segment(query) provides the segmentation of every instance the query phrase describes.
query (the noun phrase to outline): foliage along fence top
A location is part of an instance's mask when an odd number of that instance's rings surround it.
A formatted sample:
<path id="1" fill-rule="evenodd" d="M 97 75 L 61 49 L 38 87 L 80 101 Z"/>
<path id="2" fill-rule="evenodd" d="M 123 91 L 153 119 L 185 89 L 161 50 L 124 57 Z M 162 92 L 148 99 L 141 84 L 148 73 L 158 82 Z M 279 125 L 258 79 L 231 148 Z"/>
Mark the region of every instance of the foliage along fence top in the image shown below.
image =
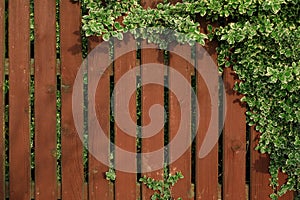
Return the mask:
<path id="1" fill-rule="evenodd" d="M 270 138 L 266 138 L 263 121 L 255 118 L 258 107 L 253 99 L 254 93 L 248 94 L 245 88 L 250 81 L 236 63 L 246 65 L 241 55 L 250 60 L 249 54 L 257 55 L 256 47 L 244 54 L 244 50 L 254 44 L 241 45 L 246 37 L 252 42 L 259 33 L 261 40 L 268 38 L 265 33 L 270 31 L 275 34 L 281 31 L 266 25 L 253 31 L 252 26 L 256 24 L 254 12 L 263 23 L 271 23 L 267 16 L 285 11 L 285 5 L 279 1 L 268 6 L 258 0 L 255 4 L 229 1 L 218 4 L 214 1 L 186 2 L 182 4 L 159 4 L 145 0 L 140 3 L 144 8 L 157 6 L 158 13 L 152 9 L 144 9 L 135 1 L 107 3 L 107 10 L 92 3 L 84 2 L 90 13 L 84 17 L 86 35 L 97 35 L 101 29 L 105 36 L 101 37 L 92 36 L 87 39 L 81 34 L 82 8 L 78 1 L 61 0 L 58 5 L 54 0 L 27 2 L 16 0 L 0 3 L 0 35 L 1 55 L 0 81 L 2 88 L 0 97 L 1 107 L 0 117 L 3 133 L 0 142 L 2 168 L 0 172 L 1 181 L 0 194 L 2 199 L 129 199 L 169 199 L 173 198 L 192 199 L 270 199 L 269 195 L 278 190 L 282 193 L 287 189 L 299 190 L 299 174 L 296 166 L 292 172 L 291 167 L 299 165 L 297 154 L 299 129 L 297 130 L 297 110 L 282 100 L 282 107 L 291 118 L 289 141 L 293 142 L 286 161 L 283 155 L 273 156 L 278 144 L 283 149 L 287 146 L 274 138 L 274 148 L 261 146 L 261 150 L 270 153 L 270 157 L 255 150 L 261 135 L 263 143 L 270 142 Z M 298 101 L 293 97 L 299 93 L 297 51 L 293 48 L 300 40 L 293 36 L 298 27 L 288 29 L 295 32 L 286 34 L 295 42 L 290 44 L 292 51 L 287 57 L 291 59 L 291 80 L 280 76 L 281 72 L 268 66 L 265 77 L 277 78 L 285 84 L 289 95 L 291 105 Z M 139 25 L 148 20 L 147 27 L 156 26 L 156 22 L 164 22 L 167 28 L 183 29 L 183 35 L 165 28 L 139 29 L 134 34 L 150 36 L 154 33 L 159 37 L 159 45 L 150 44 L 129 34 L 123 34 L 124 28 L 132 28 L 133 20 Z M 212 15 L 217 13 L 227 19 L 242 15 L 242 20 L 235 24 L 218 19 L 222 25 L 215 23 L 206 29 L 206 25 L 211 23 Z M 111 21 L 117 30 L 109 28 L 111 24 L 105 24 L 105 28 L 93 27 L 93 17 L 91 13 Z M 269 163 L 271 158 L 271 175 L 277 174 L 279 168 L 289 175 L 279 172 L 279 186 L 275 183 L 270 187 Z M 246 103 L 241 101 L 242 97 L 248 103 L 250 123 L 258 123 L 258 128 L 246 126 Z M 228 61 L 222 75 L 218 74 L 217 62 L 222 63 L 222 58 Z M 190 42 L 192 46 L 175 43 L 160 45 L 173 37 L 179 42 Z M 295 196 L 293 192 L 288 192 L 278 199 L 290 200 Z M 237 88 L 244 93 L 244 97 L 233 89 L 238 78 L 242 80 Z M 219 38 L 220 42 L 205 40 L 207 33 L 209 38 Z M 289 115 L 289 108 L 296 112 L 296 117 Z M 188 15 L 192 12 L 197 17 L 195 21 Z M 253 78 L 261 78 L 254 70 Z M 298 1 L 286 1 L 289 6 Z M 286 188 L 279 189 L 288 180 Z M 285 165 L 279 162 L 296 162 Z M 193 34 L 185 32 L 186 27 L 190 30 Z M 270 127 L 276 122 L 270 119 Z M 84 52 L 89 52 L 88 56 L 83 57 Z M 201 33 L 197 28 L 201 23 Z M 116 38 L 109 40 L 110 34 Z M 282 46 L 281 51 L 289 50 Z M 216 47 L 220 50 L 217 57 Z M 265 6 L 262 12 L 259 6 Z M 200 44 L 206 41 L 204 48 Z M 130 7 L 132 12 L 127 12 Z M 247 25 L 241 30 L 242 25 Z"/>

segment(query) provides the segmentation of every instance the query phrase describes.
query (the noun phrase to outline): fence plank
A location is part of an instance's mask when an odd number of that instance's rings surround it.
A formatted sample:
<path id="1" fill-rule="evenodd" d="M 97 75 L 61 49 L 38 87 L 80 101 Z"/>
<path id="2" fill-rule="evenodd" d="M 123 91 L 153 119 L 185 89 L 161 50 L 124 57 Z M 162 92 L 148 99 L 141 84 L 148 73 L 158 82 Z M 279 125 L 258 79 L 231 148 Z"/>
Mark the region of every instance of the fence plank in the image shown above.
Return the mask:
<path id="1" fill-rule="evenodd" d="M 115 48 L 114 79 L 115 85 L 114 92 L 115 108 L 114 112 L 115 120 L 115 145 L 122 150 L 115 149 L 115 167 L 117 168 L 116 172 L 115 191 L 116 191 L 115 198 L 117 200 L 128 200 L 137 199 L 136 182 L 137 182 L 136 173 L 131 173 L 128 171 L 136 172 L 136 128 L 131 126 L 130 124 L 136 124 L 136 93 L 131 93 L 130 89 L 135 90 L 136 85 L 135 74 L 129 75 L 129 80 L 125 80 L 121 83 L 117 83 L 129 70 L 135 67 L 136 61 L 136 51 L 132 51 L 125 54 L 126 51 L 130 49 L 135 49 L 136 43 L 132 37 L 124 37 L 123 42 L 115 40 Z M 134 153 L 129 157 L 124 155 L 129 152 Z M 116 84 L 120 84 L 120 88 L 116 88 Z M 124 117 L 127 113 L 129 117 Z M 130 127 L 125 127 L 127 123 Z M 130 101 L 128 100 L 130 96 Z"/>
<path id="2" fill-rule="evenodd" d="M 162 150 L 161 154 L 156 157 L 152 157 L 148 159 L 142 159 L 142 171 L 152 166 L 147 165 L 147 161 L 151 165 L 156 164 L 154 165 L 163 166 L 164 160 L 164 129 L 162 128 L 157 132 L 153 133 L 154 129 L 156 131 L 160 123 L 163 123 L 164 119 L 164 113 L 154 113 L 158 116 L 150 118 L 149 113 L 151 107 L 156 104 L 164 106 L 164 66 L 163 68 L 164 60 L 164 56 L 162 51 L 157 49 L 157 45 L 153 45 L 149 44 L 145 41 L 143 41 L 141 54 L 142 74 L 141 73 L 142 78 L 142 127 L 143 125 L 142 134 L 142 153 L 149 153 L 153 152 L 157 150 Z M 142 173 L 143 176 L 154 178 L 156 180 L 163 180 L 163 171 L 162 166 L 159 170 L 155 170 L 151 172 Z M 143 183 L 142 190 L 143 199 L 146 200 L 151 199 L 151 195 L 153 194 L 153 190 L 148 189 Z M 154 68 L 155 66 L 155 70 L 151 70 L 150 68 L 143 67 L 143 65 L 153 65 L 150 67 Z M 151 84 L 143 85 L 143 84 L 148 82 L 154 82 L 157 84 Z M 152 128 L 149 129 L 150 123 Z M 157 67 L 159 63 L 161 66 Z M 148 137 L 148 136 L 152 135 L 154 136 Z"/>
<path id="3" fill-rule="evenodd" d="M 10 199 L 30 199 L 30 147 L 29 116 L 30 111 L 29 108 L 29 61 L 30 57 L 29 36 L 29 1 L 16 0 L 14 1 L 9 1 L 9 57 L 10 61 L 9 74 L 10 87 L 9 96 L 9 141 L 10 183 Z M 20 177 L 22 177 L 22 181 L 20 181 Z"/>
<path id="4" fill-rule="evenodd" d="M 257 146 L 260 134 L 256 131 L 255 130 L 252 126 L 250 132 L 251 130 L 250 153 L 250 198 L 251 200 L 270 199 L 269 196 L 272 192 L 272 188 L 269 186 L 270 182 L 269 181 L 270 175 L 268 171 L 269 165 L 269 158 L 266 154 L 262 154 L 255 150 L 256 145 Z"/>
<path id="5" fill-rule="evenodd" d="M 67 0 L 62 0 L 60 3 L 60 25 L 61 65 L 61 90 L 62 90 L 61 125 L 62 135 L 61 133 L 62 151 L 62 198 L 65 200 L 77 200 L 84 198 L 83 193 L 84 184 L 83 183 L 83 146 L 75 128 L 72 112 L 72 100 L 73 84 L 78 70 L 82 62 L 81 45 L 81 11 L 79 2 L 75 2 Z"/>
<path id="6" fill-rule="evenodd" d="M 180 197 L 185 200 L 192 198 L 191 183 L 191 125 L 191 85 L 187 88 L 184 83 L 191 84 L 191 67 L 189 63 L 191 60 L 191 48 L 187 45 L 177 45 L 170 48 L 174 52 L 170 52 L 169 57 L 169 63 L 170 67 L 169 74 L 169 144 L 176 137 L 180 137 L 180 143 L 173 143 L 170 147 L 169 153 L 170 155 L 170 171 L 173 175 L 176 172 L 181 171 L 184 177 L 184 178 L 177 183 L 172 190 L 174 198 Z M 176 70 L 180 75 L 179 79 L 176 77 L 176 73 L 172 70 Z M 180 156 L 176 161 L 174 156 L 179 153 Z"/>
<path id="7" fill-rule="evenodd" d="M 260 133 L 255 130 L 255 127 L 251 127 L 250 132 L 251 130 L 251 147 L 250 152 L 251 150 L 250 159 L 251 166 L 250 171 L 250 198 L 251 200 L 270 199 L 272 199 L 268 196 L 273 192 L 271 187 L 269 186 L 270 182 L 269 179 L 271 178 L 269 172 L 269 164 L 270 160 L 268 155 L 266 154 L 262 154 L 255 150 L 255 147 L 258 145 Z M 281 197 L 279 197 L 279 200 L 290 200 L 294 198 L 294 196 L 293 192 L 287 192 L 286 194 Z M 286 180 L 287 176 L 281 172 L 279 174 L 279 185 L 282 185 Z"/>
<path id="8" fill-rule="evenodd" d="M 197 46 L 196 51 L 196 65 L 200 73 L 196 73 L 197 83 L 197 97 L 199 105 L 199 126 L 196 138 L 196 199 L 201 199 L 205 200 L 207 199 L 216 200 L 218 197 L 218 138 L 219 135 L 218 130 L 219 123 L 218 116 L 218 75 L 216 67 L 216 54 L 215 47 L 218 45 L 215 43 L 210 43 L 211 51 L 206 52 L 203 47 Z"/>
<path id="9" fill-rule="evenodd" d="M 240 102 L 241 95 L 233 90 L 234 84 L 238 80 L 237 75 L 233 72 L 232 68 L 226 68 L 224 71 L 224 81 L 226 93 L 226 98 L 227 110 L 223 134 L 223 200 L 240 200 L 246 198 L 245 185 L 245 176 L 246 154 L 246 124 L 245 109 L 245 105 Z"/>
<path id="10" fill-rule="evenodd" d="M 34 4 L 35 30 L 35 111 L 35 199 L 57 199 L 56 160 L 56 24 L 56 5 L 54 0 L 35 0 Z"/>
<path id="11" fill-rule="evenodd" d="M 5 141 L 4 122 L 4 114 L 5 110 L 4 101 L 4 94 L 3 90 L 4 84 L 5 54 L 5 25 L 5 1 L 0 2 L 0 127 L 1 125 L 0 131 L 1 135 L 0 140 L 0 198 L 4 200 L 5 194 Z"/>
<path id="12" fill-rule="evenodd" d="M 110 73 L 108 68 L 105 72 L 104 70 L 109 64 L 109 47 L 108 43 L 100 43 L 104 41 L 99 37 L 89 37 L 89 50 L 92 51 L 89 55 L 88 60 L 88 88 L 96 86 L 96 94 L 89 90 L 89 95 L 95 95 L 95 102 L 89 102 L 89 115 L 88 119 L 89 125 L 88 130 L 89 128 L 89 149 L 96 157 L 90 154 L 89 155 L 89 199 L 94 200 L 100 199 L 111 200 L 113 199 L 113 191 L 109 181 L 106 181 L 105 174 L 109 169 L 108 165 L 106 165 L 97 160 L 102 154 L 102 158 L 109 162 L 109 143 L 100 143 L 98 135 L 100 131 L 95 129 L 95 123 L 99 123 L 103 132 L 109 140 L 110 136 L 109 132 L 110 128 Z M 98 80 L 101 73 L 103 73 L 98 83 L 94 81 Z M 95 49 L 98 44 L 102 45 Z M 93 116 L 95 112 L 97 116 Z"/>

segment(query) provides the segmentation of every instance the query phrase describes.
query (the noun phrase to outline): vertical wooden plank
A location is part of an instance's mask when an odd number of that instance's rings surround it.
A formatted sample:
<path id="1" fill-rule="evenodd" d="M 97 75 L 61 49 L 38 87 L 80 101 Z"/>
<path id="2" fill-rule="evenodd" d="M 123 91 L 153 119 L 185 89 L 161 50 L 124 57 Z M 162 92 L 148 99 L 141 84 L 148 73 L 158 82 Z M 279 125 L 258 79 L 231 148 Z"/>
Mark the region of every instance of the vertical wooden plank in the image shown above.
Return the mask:
<path id="1" fill-rule="evenodd" d="M 81 44 L 81 12 L 80 3 L 67 0 L 60 0 L 60 34 L 61 56 L 61 82 L 62 100 L 61 115 L 62 119 L 61 123 L 62 135 L 61 133 L 62 151 L 62 199 L 67 200 L 78 200 L 83 198 L 83 190 L 84 186 L 83 181 L 83 145 L 77 133 L 74 122 L 72 112 L 72 98 L 73 86 L 75 78 L 82 61 Z"/>
<path id="2" fill-rule="evenodd" d="M 256 132 L 254 127 L 252 126 L 250 132 L 251 135 L 250 152 L 250 198 L 251 200 L 270 199 L 272 199 L 268 196 L 273 192 L 271 187 L 269 185 L 270 183 L 269 178 L 270 180 L 270 175 L 268 171 L 269 165 L 269 156 L 266 154 L 262 154 L 255 150 L 256 145 L 257 146 L 259 139 L 259 135 L 260 135 L 257 131 Z"/>
<path id="3" fill-rule="evenodd" d="M 157 45 L 153 45 L 149 44 L 145 41 L 143 41 L 141 54 L 142 74 L 141 73 L 142 79 L 142 127 L 143 125 L 142 132 L 142 153 L 150 153 L 155 151 L 164 149 L 164 130 L 163 128 L 156 133 L 153 133 L 152 130 L 146 127 L 151 124 L 157 124 L 152 126 L 154 130 L 160 123 L 155 119 L 150 119 L 149 112 L 151 107 L 156 104 L 164 106 L 164 68 L 163 66 L 164 62 L 164 58 L 163 51 L 159 50 Z M 154 163 L 157 165 L 163 166 L 164 160 L 164 150 L 158 157 L 152 158 L 154 162 L 150 162 L 150 166 L 146 164 L 147 160 L 142 159 L 142 169 L 149 169 Z M 151 172 L 142 173 L 142 176 L 150 177 L 156 180 L 163 180 L 163 168 L 160 169 L 151 171 Z M 143 183 L 142 190 L 142 199 L 146 200 L 151 199 L 151 195 L 153 195 L 153 191 L 148 188 Z M 162 124 L 164 120 L 164 113 L 156 113 L 161 116 Z M 144 67 L 144 65 L 153 65 L 149 67 L 155 68 L 155 71 L 148 67 Z M 157 84 L 151 84 L 143 85 L 148 82 L 154 82 Z M 147 137 L 152 134 L 154 136 Z M 157 67 L 159 63 L 161 66 Z"/>
<path id="4" fill-rule="evenodd" d="M 207 200 L 205 199 L 217 200 L 218 196 L 218 138 L 219 132 L 218 125 L 219 127 L 218 110 L 218 76 L 217 69 L 213 70 L 213 67 L 216 67 L 216 59 L 217 55 L 215 49 L 218 43 L 214 42 L 209 44 L 211 51 L 204 51 L 204 48 L 197 45 L 196 52 L 196 63 L 199 73 L 196 73 L 197 87 L 197 97 L 199 105 L 199 115 L 200 119 L 198 119 L 199 126 L 197 131 L 196 140 L 196 188 L 196 199 L 200 199 Z M 204 158 L 200 157 L 201 148 L 205 148 L 208 147 L 210 152 L 203 152 L 208 153 Z M 210 80 L 207 80 L 208 76 Z"/>
<path id="5" fill-rule="evenodd" d="M 246 126 L 245 105 L 240 102 L 241 95 L 233 90 L 234 85 L 238 78 L 234 71 L 230 68 L 226 68 L 224 71 L 224 81 L 226 93 L 226 98 L 227 112 L 225 118 L 225 122 L 223 134 L 223 190 L 223 200 L 241 200 L 246 198 L 245 187 L 246 147 Z"/>
<path id="6" fill-rule="evenodd" d="M 5 192 L 5 141 L 4 122 L 4 113 L 5 109 L 4 104 L 4 95 L 3 91 L 4 81 L 4 74 L 5 54 L 5 1 L 0 2 L 0 127 L 0 134 L 1 132 L 0 141 L 0 198 L 4 200 Z"/>
<path id="7" fill-rule="evenodd" d="M 122 127 L 118 126 L 119 120 L 125 120 L 122 122 L 128 122 L 132 121 L 132 123 L 136 124 L 136 93 L 131 93 L 129 88 L 135 87 L 136 83 L 136 75 L 129 75 L 129 80 L 121 83 L 119 88 L 114 87 L 115 109 L 114 107 L 115 119 L 115 145 L 121 149 L 119 150 L 116 149 L 115 156 L 116 177 L 115 186 L 115 200 L 132 200 L 137 199 L 136 193 L 136 184 L 137 180 L 136 175 L 136 156 L 128 157 L 123 155 L 128 152 L 132 153 L 136 153 L 136 129 L 130 126 L 130 128 Z M 128 36 L 124 36 L 124 42 L 115 40 L 115 53 L 114 55 L 116 59 L 114 63 L 114 78 L 115 86 L 122 77 L 131 69 L 135 67 L 136 61 L 136 51 L 132 51 L 125 54 L 124 52 L 128 49 L 135 49 L 136 44 L 133 38 Z M 125 113 L 129 114 L 132 119 L 128 118 L 118 119 L 122 117 L 117 116 Z M 126 102 L 128 101 L 127 96 L 131 96 L 129 106 Z M 126 169 L 131 171 L 132 172 L 127 172 L 122 169 Z M 129 164 L 131 167 L 131 169 L 128 168 Z"/>
<path id="8" fill-rule="evenodd" d="M 109 162 L 109 143 L 100 143 L 98 135 L 100 131 L 95 129 L 95 122 L 100 124 L 102 130 L 105 135 L 110 138 L 109 134 L 110 126 L 110 73 L 108 69 L 109 61 L 109 46 L 107 42 L 101 43 L 104 41 L 99 37 L 90 37 L 88 41 L 89 49 L 91 52 L 88 58 L 88 86 L 93 88 L 93 85 L 97 86 L 95 94 L 88 89 L 89 95 L 94 95 L 95 97 L 95 102 L 89 102 L 89 116 L 88 114 L 89 125 L 88 130 L 89 128 L 89 150 L 98 156 L 101 154 L 105 157 L 106 161 Z M 109 182 L 105 177 L 105 172 L 109 171 L 109 167 L 97 160 L 95 156 L 89 154 L 89 186 L 88 184 L 89 192 L 89 199 L 92 200 L 104 199 L 105 200 L 113 200 L 113 191 L 111 186 Z M 101 73 L 103 73 L 98 83 L 94 82 L 97 80 Z M 93 116 L 96 111 L 97 119 L 93 120 L 95 116 Z M 95 47 L 100 44 L 102 46 Z M 100 145 L 105 145 L 104 147 Z"/>
<path id="9" fill-rule="evenodd" d="M 57 199 L 56 161 L 56 24 L 55 26 L 56 18 L 56 5 L 54 0 L 34 0 L 35 36 L 35 56 L 34 54 L 35 62 L 35 199 Z"/>
<path id="10" fill-rule="evenodd" d="M 171 163 L 169 165 L 171 174 L 173 174 L 180 171 L 183 174 L 184 178 L 180 180 L 172 189 L 173 197 L 176 198 L 180 197 L 184 200 L 192 198 L 191 183 L 191 125 L 191 86 L 186 88 L 182 81 L 186 81 L 190 86 L 191 80 L 191 65 L 189 62 L 191 58 L 191 47 L 187 45 L 180 45 L 176 44 L 178 45 L 169 48 L 176 53 L 170 52 L 169 57 L 169 89 L 170 87 L 169 96 L 169 144 L 176 136 L 180 132 L 184 133 L 184 137 L 180 136 L 180 144 L 176 143 L 172 146 L 170 143 L 170 148 L 169 152 L 170 158 Z M 188 147 L 185 152 L 180 152 L 180 157 L 176 160 L 174 156 L 178 151 L 182 151 L 185 146 L 189 146 Z M 175 71 L 180 74 L 180 81 L 176 77 Z M 181 97 L 173 91 L 177 87 L 177 91 L 181 94 Z M 181 111 L 185 111 L 182 113 Z"/>
<path id="11" fill-rule="evenodd" d="M 149 116 L 149 110 L 151 106 L 155 104 L 164 105 L 164 87 L 157 85 L 150 84 L 152 85 L 142 86 L 142 126 L 144 127 L 152 121 Z M 163 51 L 159 51 L 157 46 L 148 44 L 144 40 L 142 44 L 141 57 L 141 65 L 154 63 L 157 64 L 164 64 L 164 58 Z M 164 144 L 164 130 L 162 129 L 152 137 L 142 139 L 142 153 L 148 153 L 163 148 Z M 155 72 L 154 74 L 149 74 L 152 72 L 142 67 L 141 72 L 142 70 L 142 84 L 147 78 L 155 78 L 156 82 L 164 86 L 164 71 L 163 67 Z M 142 176 L 150 177 L 156 180 L 163 180 L 163 169 L 155 170 L 156 171 L 146 173 L 142 173 Z M 163 0 L 142 0 L 141 4 L 145 9 L 150 8 L 154 8 Z M 153 191 L 143 184 L 142 187 L 142 200 L 150 199 L 153 194 Z M 159 158 L 156 159 L 158 165 L 163 165 L 164 159 L 163 153 Z M 144 128 L 142 130 L 142 136 L 149 134 L 155 134 L 148 131 Z M 142 160 L 142 169 L 148 167 L 143 164 L 147 162 Z"/>
<path id="12" fill-rule="evenodd" d="M 30 143 L 29 120 L 29 64 L 30 60 L 29 23 L 29 1 L 17 0 L 9 1 L 9 60 L 10 64 L 9 69 L 9 79 L 10 83 L 9 100 L 9 150 L 10 176 L 9 178 L 10 182 L 10 199 L 26 200 L 30 199 Z"/>
<path id="13" fill-rule="evenodd" d="M 251 137 L 250 162 L 251 166 L 250 171 L 250 198 L 251 200 L 270 199 L 272 199 L 268 196 L 273 192 L 271 187 L 269 186 L 270 182 L 269 165 L 270 160 L 268 155 L 266 154 L 262 154 L 255 150 L 255 147 L 258 145 L 260 133 L 256 131 L 254 126 L 252 126 L 251 129 Z M 294 198 L 293 192 L 289 192 L 287 193 L 281 197 L 279 197 L 279 200 L 290 200 Z M 281 172 L 279 174 L 279 181 L 280 185 L 284 183 L 286 178 L 287 178 L 286 175 Z"/>
<path id="14" fill-rule="evenodd" d="M 182 145 L 191 144 L 191 127 L 189 126 L 191 122 L 191 87 L 188 91 L 183 87 L 177 84 L 177 80 L 173 79 L 174 74 L 169 71 L 169 88 L 178 87 L 181 91 L 186 93 L 186 99 L 177 99 L 176 94 L 172 93 L 172 91 L 169 91 L 169 144 L 172 140 L 178 133 L 179 126 L 181 123 L 184 124 L 183 130 L 187 133 L 187 137 L 183 138 Z M 180 197 L 184 200 L 187 199 L 191 199 L 193 195 L 191 184 L 191 148 L 189 147 L 180 157 L 179 159 L 169 165 L 171 174 L 178 172 L 176 171 L 181 171 L 185 179 L 180 180 L 172 189 L 173 197 L 176 198 Z M 182 46 L 176 45 L 169 48 L 182 53 L 178 55 L 170 52 L 169 57 L 169 63 L 170 67 L 176 70 L 185 78 L 187 82 L 191 83 L 191 67 L 186 60 L 183 59 L 182 54 L 187 54 L 184 58 L 191 57 L 191 49 L 187 50 L 186 45 Z M 178 151 L 175 146 L 170 145 L 169 155 L 171 160 L 173 160 L 173 150 Z M 171 0 L 169 1 L 171 4 L 175 4 L 178 2 L 182 2 L 182 0 Z M 186 107 L 187 113 L 181 113 L 180 108 L 182 107 Z"/>

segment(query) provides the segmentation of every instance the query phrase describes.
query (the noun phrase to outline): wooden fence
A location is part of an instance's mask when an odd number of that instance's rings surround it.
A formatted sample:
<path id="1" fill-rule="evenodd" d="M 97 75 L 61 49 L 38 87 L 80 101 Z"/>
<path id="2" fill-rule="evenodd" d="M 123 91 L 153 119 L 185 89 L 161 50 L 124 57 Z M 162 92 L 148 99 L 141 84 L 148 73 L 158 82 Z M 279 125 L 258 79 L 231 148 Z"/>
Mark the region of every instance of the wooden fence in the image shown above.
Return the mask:
<path id="1" fill-rule="evenodd" d="M 92 199 L 118 200 L 149 199 L 153 191 L 138 183 L 139 173 L 128 173 L 116 170 L 116 179 L 113 183 L 105 179 L 105 173 L 109 168 L 90 155 L 86 158 L 88 165 L 83 164 L 84 154 L 82 142 L 78 136 L 72 114 L 72 89 L 77 72 L 82 62 L 81 21 L 81 8 L 78 1 L 61 0 L 59 5 L 60 53 L 56 53 L 56 6 L 54 0 L 34 0 L 34 45 L 30 45 L 30 4 L 28 0 L 10 0 L 7 5 L 3 0 L 0 4 L 0 86 L 0 120 L 2 135 L 0 139 L 0 198 L 13 200 L 38 199 L 44 200 L 59 199 L 69 200 Z M 240 103 L 241 96 L 232 89 L 237 77 L 229 67 L 223 74 L 227 111 L 224 128 L 219 142 L 207 156 L 201 159 L 197 157 L 204 139 L 208 122 L 205 117 L 200 119 L 200 125 L 193 145 L 177 160 L 169 165 L 171 172 L 181 171 L 185 177 L 173 187 L 173 196 L 185 199 L 217 199 L 232 200 L 251 199 L 266 200 L 272 191 L 269 186 L 268 157 L 254 150 L 259 134 L 252 128 L 248 130 L 248 139 L 245 112 L 246 106 Z M 101 95 L 96 94 L 96 109 L 100 110 L 97 114 L 105 132 L 109 134 L 110 130 L 114 130 L 115 144 L 122 148 L 133 152 L 137 151 L 136 138 L 126 136 L 119 127 L 110 122 L 110 84 L 115 83 L 129 70 L 137 64 L 164 63 L 164 52 L 154 49 L 141 50 L 141 59 L 137 60 L 135 51 L 121 57 L 115 61 L 113 73 L 106 71 L 101 79 Z M 197 96 L 199 100 L 201 116 L 210 116 L 211 104 L 208 92 L 202 79 L 197 73 L 191 73 L 191 67 L 186 61 L 171 53 L 169 57 L 169 65 L 181 73 L 190 84 L 195 79 Z M 153 104 L 164 104 L 165 92 L 163 87 L 155 85 L 142 86 L 141 122 L 145 124 L 149 123 L 149 117 L 146 113 Z M 175 136 L 180 122 L 180 110 L 177 99 L 169 92 L 168 101 L 169 109 L 168 136 L 170 140 Z M 142 141 L 141 152 L 149 152 L 164 147 L 165 130 L 161 131 L 153 137 Z M 131 120 L 137 120 L 136 101 L 132 100 L 130 106 Z M 162 179 L 162 170 L 141 174 L 157 179 Z M 215 43 L 211 43 L 206 47 L 212 58 L 216 61 Z M 102 40 L 98 38 L 89 38 L 90 51 Z M 57 91 L 61 92 L 61 107 L 59 113 L 57 106 Z M 90 148 L 97 148 L 97 142 L 90 137 L 88 141 Z M 61 140 L 61 157 L 57 158 L 57 142 Z M 154 6 L 152 0 L 142 0 L 143 6 Z M 288 192 L 281 200 L 293 200 L 293 194 Z M 158 80 L 164 82 L 164 72 Z M 30 91 L 33 85 L 30 80 L 34 80 L 34 92 Z M 8 10 L 8 28 L 5 15 Z M 30 101 L 30 95 L 34 95 L 34 102 Z M 285 177 L 282 173 L 279 178 L 284 181 Z M 185 127 L 186 131 L 190 132 L 191 127 Z M 7 81 L 10 89 L 6 91 Z M 59 127 L 61 135 L 56 134 Z M 58 127 L 57 118 L 61 119 Z M 102 63 L 109 59 L 104 57 Z M 115 99 L 121 98 L 116 94 Z M 117 55 L 118 48 L 114 48 Z M 8 58 L 4 55 L 8 51 Z M 34 130 L 34 137 L 30 136 Z M 58 179 L 59 173 L 62 179 Z M 117 154 L 115 159 L 119 159 Z"/>

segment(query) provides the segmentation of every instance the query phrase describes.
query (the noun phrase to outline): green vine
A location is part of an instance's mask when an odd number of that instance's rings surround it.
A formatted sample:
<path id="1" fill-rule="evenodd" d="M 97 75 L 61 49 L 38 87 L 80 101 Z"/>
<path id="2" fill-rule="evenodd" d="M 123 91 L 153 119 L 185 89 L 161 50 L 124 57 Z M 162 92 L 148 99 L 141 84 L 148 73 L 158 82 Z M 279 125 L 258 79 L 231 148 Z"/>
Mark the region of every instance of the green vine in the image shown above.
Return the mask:
<path id="1" fill-rule="evenodd" d="M 166 2 L 158 4 L 155 9 L 144 9 L 137 0 L 107 1 L 103 4 L 101 0 L 84 0 L 84 4 L 89 11 L 87 15 L 83 16 L 83 26 L 86 36 L 95 35 L 102 35 L 104 40 L 108 40 L 111 36 L 123 40 L 123 33 L 130 31 L 137 37 L 147 38 L 149 42 L 153 42 L 164 47 L 172 40 L 176 40 L 181 43 L 187 42 L 192 45 L 196 41 L 204 46 L 207 39 L 219 41 L 218 54 L 218 61 L 220 68 L 232 66 L 242 82 L 236 85 L 235 89 L 246 96 L 242 100 L 248 104 L 247 118 L 248 124 L 261 133 L 260 139 L 257 149 L 262 153 L 268 153 L 270 157 L 270 163 L 271 185 L 274 191 L 270 198 L 275 199 L 290 190 L 300 192 L 300 49 L 300 17 L 300 0 L 208 0 L 202 1 L 186 0 L 181 3 L 171 4 Z M 160 27 L 168 28 L 184 34 L 186 37 L 177 37 L 164 40 L 151 36 L 158 33 Z M 210 24 L 206 27 L 210 34 L 200 33 L 200 24 L 196 20 L 199 16 L 212 22 L 217 21 L 220 27 L 213 29 Z M 278 171 L 282 171 L 288 175 L 287 181 L 278 189 Z M 134 31 L 138 28 L 148 28 L 147 31 Z"/>
<path id="2" fill-rule="evenodd" d="M 176 199 L 172 197 L 172 188 L 179 180 L 184 178 L 183 174 L 181 172 L 177 172 L 174 174 L 173 175 L 169 173 L 168 167 L 165 164 L 164 168 L 164 172 L 163 179 L 165 180 L 156 180 L 152 178 L 145 176 L 142 177 L 138 180 L 141 182 L 145 185 L 150 189 L 154 191 L 155 191 L 153 195 L 151 195 L 151 200 L 167 200 Z M 177 198 L 177 200 L 182 200 L 182 198 Z"/>

